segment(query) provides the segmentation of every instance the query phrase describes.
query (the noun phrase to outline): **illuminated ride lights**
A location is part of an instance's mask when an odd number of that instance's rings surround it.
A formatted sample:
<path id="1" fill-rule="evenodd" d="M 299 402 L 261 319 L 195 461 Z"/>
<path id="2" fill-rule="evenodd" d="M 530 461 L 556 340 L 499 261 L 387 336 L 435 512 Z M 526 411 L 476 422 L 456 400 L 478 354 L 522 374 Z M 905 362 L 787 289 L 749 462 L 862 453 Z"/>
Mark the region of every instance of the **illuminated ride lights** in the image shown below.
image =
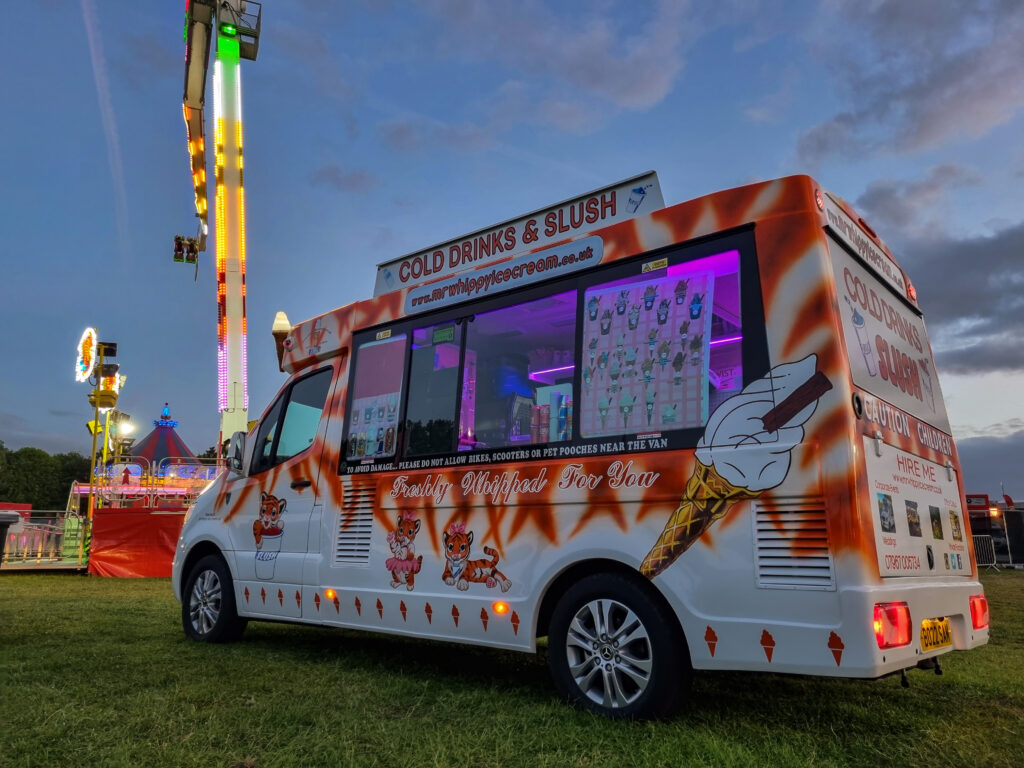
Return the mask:
<path id="1" fill-rule="evenodd" d="M 92 373 L 97 361 L 98 343 L 97 331 L 91 327 L 84 330 L 79 342 L 75 370 L 75 380 L 80 383 L 88 380 Z"/>

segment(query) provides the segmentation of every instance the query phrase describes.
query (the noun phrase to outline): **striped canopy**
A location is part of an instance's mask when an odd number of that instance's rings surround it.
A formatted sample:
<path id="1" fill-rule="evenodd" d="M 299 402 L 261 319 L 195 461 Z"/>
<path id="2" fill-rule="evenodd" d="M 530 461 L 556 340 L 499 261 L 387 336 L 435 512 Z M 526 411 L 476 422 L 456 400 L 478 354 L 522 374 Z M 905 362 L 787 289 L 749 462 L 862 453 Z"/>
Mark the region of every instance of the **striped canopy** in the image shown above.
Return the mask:
<path id="1" fill-rule="evenodd" d="M 195 458 L 195 456 L 175 430 L 178 422 L 170 418 L 169 407 L 165 402 L 160 419 L 153 421 L 154 429 L 143 438 L 134 443 L 130 451 L 131 456 L 145 458 L 150 464 L 153 472 L 159 471 L 161 460 L 174 457 Z"/>

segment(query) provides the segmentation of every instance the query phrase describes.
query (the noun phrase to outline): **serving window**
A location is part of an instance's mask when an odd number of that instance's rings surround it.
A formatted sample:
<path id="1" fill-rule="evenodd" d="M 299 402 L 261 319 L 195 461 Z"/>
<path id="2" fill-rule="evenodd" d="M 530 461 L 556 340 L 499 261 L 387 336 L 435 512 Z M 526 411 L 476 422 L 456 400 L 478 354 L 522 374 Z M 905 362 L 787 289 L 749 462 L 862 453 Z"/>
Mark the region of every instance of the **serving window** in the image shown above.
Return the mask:
<path id="1" fill-rule="evenodd" d="M 458 449 L 462 451 L 533 444 L 563 442 L 572 438 L 575 365 L 577 290 L 570 290 L 476 315 L 468 322 Z"/>
<path id="2" fill-rule="evenodd" d="M 399 412 L 402 402 L 407 336 L 403 334 L 368 341 L 359 345 L 357 351 L 351 404 L 349 408 L 349 436 L 346 455 L 350 461 L 390 457 L 396 453 Z"/>
<path id="3" fill-rule="evenodd" d="M 712 412 L 751 380 L 764 374 L 768 366 L 766 336 L 752 232 L 740 231 L 686 246 L 676 246 L 541 286 L 519 290 L 358 334 L 347 424 L 347 471 L 405 469 L 556 456 L 622 452 L 624 442 L 607 438 L 644 436 L 638 451 L 695 447 Z"/>

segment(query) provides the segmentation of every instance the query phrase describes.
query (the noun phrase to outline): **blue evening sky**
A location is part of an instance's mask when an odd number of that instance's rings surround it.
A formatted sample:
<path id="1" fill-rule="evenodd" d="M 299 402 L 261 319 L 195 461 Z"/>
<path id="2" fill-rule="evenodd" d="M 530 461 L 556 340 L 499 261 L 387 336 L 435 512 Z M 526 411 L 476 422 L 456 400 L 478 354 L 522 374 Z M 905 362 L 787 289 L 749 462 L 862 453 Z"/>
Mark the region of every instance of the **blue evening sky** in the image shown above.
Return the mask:
<path id="1" fill-rule="evenodd" d="M 277 309 L 295 322 L 372 293 L 376 263 L 654 168 L 669 204 L 748 182 L 806 171 L 854 204 L 896 252 L 919 289 L 970 492 L 1024 492 L 1024 300 L 1024 222 L 1020 193 L 1024 179 L 1024 3 L 1010 1 L 716 2 L 395 0 L 332 2 L 265 0 L 259 60 L 242 64 L 247 214 L 250 418 L 256 418 L 282 383 L 269 330 Z M 199 453 L 217 438 L 215 281 L 209 252 L 202 255 L 199 273 L 171 260 L 172 236 L 195 228 L 181 105 L 183 82 L 182 1 L 44 0 L 8 7 L 3 48 L 8 117 L 4 120 L 0 300 L 4 373 L 0 378 L 0 439 L 8 446 L 88 453 L 86 386 L 72 380 L 74 346 L 88 324 L 120 347 L 118 359 L 128 379 L 120 404 L 146 432 L 166 400 L 186 442 Z"/>

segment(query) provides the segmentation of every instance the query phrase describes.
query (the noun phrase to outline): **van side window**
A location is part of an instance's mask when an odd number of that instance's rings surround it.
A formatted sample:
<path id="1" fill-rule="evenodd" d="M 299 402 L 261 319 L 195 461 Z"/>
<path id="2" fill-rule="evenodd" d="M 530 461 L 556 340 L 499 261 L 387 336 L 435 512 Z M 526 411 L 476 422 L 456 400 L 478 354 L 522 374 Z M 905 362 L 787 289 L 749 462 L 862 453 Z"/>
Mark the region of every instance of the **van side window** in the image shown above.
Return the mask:
<path id="1" fill-rule="evenodd" d="M 320 371 L 295 383 L 291 390 L 285 412 L 275 453 L 275 463 L 279 463 L 299 454 L 311 446 L 315 438 L 332 380 L 333 370 L 329 368 Z"/>
<path id="2" fill-rule="evenodd" d="M 360 344 L 357 351 L 354 371 L 352 400 L 348 419 L 349 433 L 346 455 L 349 460 L 394 456 L 396 449 L 399 411 L 402 403 L 406 358 L 407 335 L 401 334 Z"/>
<path id="3" fill-rule="evenodd" d="M 332 379 L 333 369 L 327 368 L 297 381 L 278 399 L 261 424 L 257 434 L 252 473 L 258 473 L 289 459 L 310 447 L 315 437 Z"/>
<path id="4" fill-rule="evenodd" d="M 285 398 L 284 393 L 274 404 L 260 425 L 257 435 L 251 473 L 258 473 L 273 466 L 273 446 L 277 431 L 282 404 Z"/>
<path id="5" fill-rule="evenodd" d="M 743 387 L 739 282 L 739 251 L 732 250 L 587 288 L 584 295 L 582 395 L 580 409 L 581 435 L 591 437 L 703 427 L 710 412 L 722 401 Z"/>
<path id="6" fill-rule="evenodd" d="M 565 441 L 572 438 L 573 383 L 575 368 L 577 290 L 571 290 L 531 301 L 479 314 L 468 324 L 458 447 L 459 451 Z"/>
<path id="7" fill-rule="evenodd" d="M 456 406 L 459 393 L 459 376 L 461 347 L 464 324 L 453 320 L 413 331 L 409 394 L 406 418 L 406 456 L 418 456 L 454 451 Z"/>

